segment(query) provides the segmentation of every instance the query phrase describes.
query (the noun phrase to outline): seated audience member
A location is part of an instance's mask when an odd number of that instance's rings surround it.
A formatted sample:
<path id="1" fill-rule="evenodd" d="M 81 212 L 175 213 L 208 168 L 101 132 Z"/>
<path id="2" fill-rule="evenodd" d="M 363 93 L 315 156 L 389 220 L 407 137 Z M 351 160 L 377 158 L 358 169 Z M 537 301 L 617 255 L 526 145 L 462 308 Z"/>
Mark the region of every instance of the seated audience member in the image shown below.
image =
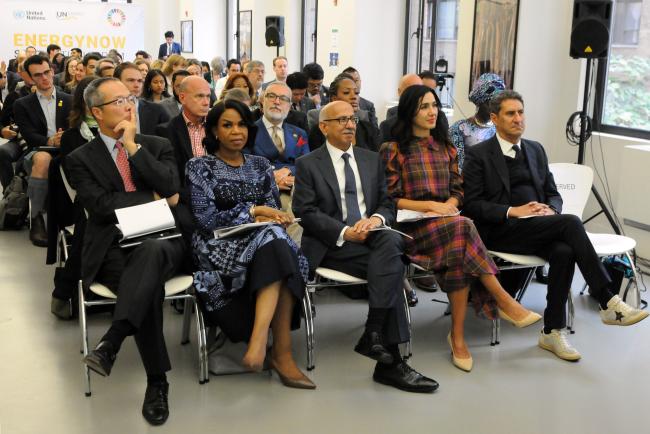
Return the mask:
<path id="1" fill-rule="evenodd" d="M 334 79 L 329 88 L 330 101 L 344 101 L 348 103 L 352 106 L 355 113 L 356 121 L 356 127 L 355 136 L 353 140 L 353 145 L 373 151 L 378 151 L 380 146 L 377 129 L 369 122 L 368 113 L 359 109 L 358 98 L 358 91 L 355 83 L 349 75 L 345 74 L 341 74 Z M 326 140 L 322 133 L 318 123 L 313 119 L 318 119 L 320 109 L 314 109 L 309 112 L 308 117 L 311 126 L 309 134 L 309 138 L 310 144 L 313 144 L 312 149 L 316 149 L 324 144 Z"/>
<path id="2" fill-rule="evenodd" d="M 214 89 L 215 94 L 221 99 L 222 91 L 226 83 L 230 76 L 241 72 L 241 63 L 236 59 L 230 59 L 227 63 L 227 75 L 222 77 L 221 76 L 217 77 L 215 68 L 213 66 L 213 73 L 215 82 Z"/>
<path id="3" fill-rule="evenodd" d="M 235 100 L 243 103 L 247 106 L 250 107 L 251 102 L 251 98 L 249 94 L 246 90 L 239 88 L 233 88 L 226 92 L 223 101 Z"/>
<path id="4" fill-rule="evenodd" d="M 179 99 L 179 92 L 181 83 L 186 77 L 190 76 L 189 72 L 183 70 L 179 70 L 174 72 L 172 78 L 173 81 L 172 86 L 173 97 L 168 98 L 162 101 L 160 104 L 167 112 L 171 118 L 180 115 L 182 105 Z"/>
<path id="5" fill-rule="evenodd" d="M 307 95 L 312 101 L 317 109 L 329 102 L 329 91 L 326 87 L 322 85 L 324 77 L 324 72 L 321 66 L 315 62 L 307 64 L 303 67 L 302 72 L 306 75 L 308 80 Z"/>
<path id="6" fill-rule="evenodd" d="M 160 68 L 167 78 L 168 86 L 172 86 L 172 76 L 174 72 L 185 69 L 186 61 L 184 57 L 179 54 L 172 54 L 165 60 L 164 65 Z M 171 92 L 172 89 L 168 88 L 168 92 L 172 93 Z"/>
<path id="7" fill-rule="evenodd" d="M 261 89 L 264 80 L 265 70 L 264 62 L 253 60 L 246 64 L 246 65 L 243 69 L 244 73 L 247 77 L 253 89 L 255 96 L 254 106 L 262 103 L 259 100 Z"/>
<path id="8" fill-rule="evenodd" d="M 83 58 L 82 62 L 84 66 L 86 76 L 96 75 L 95 71 L 98 65 L 99 60 L 102 59 L 101 55 L 95 52 L 91 52 L 86 54 Z"/>
<path id="9" fill-rule="evenodd" d="M 317 267 L 327 267 L 368 280 L 369 310 L 364 332 L 356 346 L 354 351 L 377 361 L 373 376 L 374 381 L 412 392 L 433 392 L 438 386 L 437 382 L 421 375 L 403 361 L 397 345 L 410 339 L 407 319 L 402 299 L 404 266 L 402 259 L 404 244 L 400 235 L 392 231 L 369 231 L 379 226 L 392 224 L 395 220 L 395 206 L 386 193 L 384 169 L 378 154 L 352 145 L 356 126 L 354 112 L 351 105 L 343 101 L 334 101 L 322 108 L 320 115 L 320 126 L 327 139 L 326 145 L 297 160 L 293 202 L 293 210 L 304 230 L 301 247 L 307 258 L 312 274 Z"/>
<path id="10" fill-rule="evenodd" d="M 62 71 L 54 76 L 54 80 L 55 86 L 65 90 L 65 85 L 72 80 L 75 74 L 77 63 L 80 61 L 75 57 L 68 57 L 65 61 Z"/>
<path id="11" fill-rule="evenodd" d="M 286 82 L 292 91 L 292 109 L 306 114 L 311 110 L 317 108 L 311 98 L 306 97 L 306 95 L 308 84 L 307 76 L 301 72 L 295 72 L 288 75 Z"/>
<path id="12" fill-rule="evenodd" d="M 291 216 L 279 210 L 279 200 L 271 166 L 265 158 L 243 153 L 244 148 L 252 146 L 255 130 L 249 110 L 244 104 L 232 100 L 218 103 L 208 114 L 205 127 L 207 156 L 192 159 L 188 162 L 186 172 L 192 210 L 198 226 L 192 241 L 193 252 L 199 271 L 194 274 L 195 287 L 209 323 L 219 326 L 233 342 L 248 341 L 248 347 L 242 362 L 251 371 L 261 371 L 265 360 L 269 327 L 273 333 L 273 343 L 268 361 L 271 368 L 277 372 L 283 384 L 288 387 L 314 389 L 316 385 L 298 369 L 292 355 L 290 330 L 300 326 L 299 306 L 308 276 L 307 260 L 282 227 L 291 222 Z M 215 229 L 249 223 L 255 221 L 270 221 L 276 224 L 218 239 L 212 234 Z"/>
<path id="13" fill-rule="evenodd" d="M 136 58 L 133 63 L 137 66 L 141 73 L 143 77 L 145 80 L 147 75 L 150 70 L 149 62 L 147 60 L 140 58 L 141 59 Z"/>
<path id="14" fill-rule="evenodd" d="M 81 60 L 83 56 L 83 53 L 81 49 L 79 48 L 72 48 L 70 51 L 70 56 L 73 57 L 78 58 L 76 59 Z"/>
<path id="15" fill-rule="evenodd" d="M 272 60 L 272 65 L 275 76 L 273 80 L 262 84 L 262 90 L 266 89 L 268 85 L 275 81 L 286 82 L 287 77 L 288 73 L 288 62 L 286 56 L 278 56 Z"/>
<path id="16" fill-rule="evenodd" d="M 152 61 L 151 57 L 146 51 L 142 50 L 138 50 L 135 54 L 135 58 L 144 60 L 150 63 Z"/>
<path id="17" fill-rule="evenodd" d="M 95 70 L 95 74 L 99 77 L 112 77 L 114 74 L 116 63 L 113 59 L 109 57 L 105 57 L 98 61 L 97 66 Z"/>
<path id="18" fill-rule="evenodd" d="M 145 100 L 151 102 L 160 102 L 171 97 L 167 91 L 167 83 L 166 78 L 162 71 L 157 69 L 153 69 L 146 74 L 143 88 L 142 97 Z"/>
<path id="19" fill-rule="evenodd" d="M 27 59 L 24 64 L 24 69 L 35 83 L 37 88 L 36 92 L 26 97 L 16 100 L 13 107 L 15 120 L 21 134 L 27 143 L 28 153 L 25 157 L 25 167 L 30 175 L 27 192 L 31 205 L 31 216 L 30 239 L 35 246 L 47 247 L 47 234 L 43 214 L 45 210 L 48 188 L 48 169 L 52 157 L 50 153 L 37 150 L 44 146 L 59 147 L 62 133 L 68 128 L 67 119 L 70 111 L 71 95 L 56 90 L 53 83 L 53 72 L 47 57 L 36 55 Z"/>
<path id="20" fill-rule="evenodd" d="M 140 99 L 136 99 L 135 108 L 137 130 L 138 134 L 155 135 L 155 127 L 170 120 L 169 112 L 163 107 L 155 103 Z M 143 81 L 141 74 L 136 65 L 130 62 L 123 62 L 116 67 L 114 76 L 122 81 L 134 97 L 139 98 L 142 93 Z"/>
<path id="21" fill-rule="evenodd" d="M 394 140 L 394 136 L 392 135 L 391 131 L 396 121 L 398 106 L 396 105 L 389 108 L 386 113 L 386 118 L 380 125 L 380 142 L 383 143 Z M 397 92 L 398 98 L 399 98 L 405 89 L 413 85 L 422 85 L 423 83 L 421 78 L 416 74 L 407 74 L 401 77 L 398 84 Z"/>
<path id="22" fill-rule="evenodd" d="M 61 48 L 59 45 L 55 44 L 51 44 L 46 47 L 46 51 L 50 64 L 53 68 L 53 71 L 57 72 L 61 71 L 56 69 L 60 66 L 55 60 L 57 55 L 61 52 Z"/>
<path id="23" fill-rule="evenodd" d="M 165 198 L 172 208 L 178 203 L 179 182 L 173 150 L 167 139 L 136 134 L 135 98 L 123 83 L 114 77 L 96 79 L 84 91 L 85 100 L 98 124 L 100 135 L 65 158 L 72 187 L 76 189 L 79 202 L 88 213 L 83 245 L 82 278 L 85 289 L 94 281 L 105 285 L 117 295 L 113 320 L 110 327 L 97 346 L 84 358 L 84 364 L 104 377 L 110 374 L 123 341 L 133 334 L 147 375 L 147 385 L 142 410 L 143 417 L 152 425 L 162 425 L 169 416 L 167 372 L 171 368 L 163 333 L 163 314 L 164 282 L 176 273 L 183 261 L 186 249 L 183 238 L 160 240 L 147 240 L 132 248 L 124 249 L 119 246 L 120 233 L 116 226 L 115 209 L 147 203 L 160 197 Z"/>
<path id="24" fill-rule="evenodd" d="M 113 60 L 115 65 L 118 65 L 123 62 L 123 59 L 121 54 L 115 49 L 110 49 L 107 55 L 107 57 Z"/>
<path id="25" fill-rule="evenodd" d="M 359 102 L 358 102 L 360 110 L 363 110 L 367 112 L 370 123 L 378 130 L 378 121 L 376 116 L 376 112 L 374 104 L 370 101 L 360 96 L 359 97 Z M 361 93 L 361 78 L 359 73 L 354 67 L 350 66 L 343 70 L 342 72 L 351 76 L 355 83 L 357 87 L 358 92 Z"/>
<path id="26" fill-rule="evenodd" d="M 204 75 L 202 71 L 202 63 L 195 59 L 188 59 L 188 65 L 186 69 L 191 75 L 199 77 L 204 78 Z M 216 97 L 212 89 L 210 89 L 210 106 L 214 105 L 216 101 Z"/>
<path id="27" fill-rule="evenodd" d="M 505 84 L 503 80 L 499 75 L 492 73 L 484 73 L 475 82 L 469 95 L 469 99 L 476 107 L 476 112 L 472 117 L 460 120 L 451 125 L 449 129 L 449 133 L 452 144 L 456 147 L 458 155 L 459 171 L 462 172 L 465 156 L 465 149 L 476 144 L 484 141 L 493 137 L 496 131 L 495 127 L 490 118 L 489 102 L 492 97 L 505 89 Z"/>
<path id="28" fill-rule="evenodd" d="M 74 223 L 75 229 L 71 246 L 68 250 L 68 256 L 62 269 L 57 268 L 54 278 L 54 289 L 52 293 L 51 312 L 60 319 L 70 319 L 78 309 L 77 290 L 78 281 L 81 277 L 81 262 L 83 235 L 85 228 L 86 217 L 82 207 L 71 203 L 60 177 L 58 166 L 62 165 L 65 171 L 65 157 L 86 143 L 96 138 L 98 134 L 98 124 L 87 107 L 83 98 L 84 90 L 97 78 L 90 76 L 82 79 L 76 88 L 72 100 L 69 118 L 69 129 L 65 131 L 61 137 L 60 154 L 60 162 L 55 158 L 52 164 L 57 163 L 56 171 L 50 170 L 50 197 L 56 199 L 48 201 L 50 210 L 59 212 L 48 212 L 48 231 L 50 235 L 50 246 L 48 246 L 48 259 L 55 259 L 55 253 L 56 246 L 52 244 L 52 239 L 56 240 L 56 230 Z M 58 196 L 52 193 L 52 178 L 59 180 L 55 185 Z M 58 221 L 53 221 L 55 214 Z M 54 257 L 50 258 L 53 249 Z"/>
<path id="29" fill-rule="evenodd" d="M 154 59 L 150 64 L 150 69 L 158 69 L 162 70 L 162 69 L 164 65 L 164 61 L 160 59 Z"/>
<path id="30" fill-rule="evenodd" d="M 547 156 L 540 143 L 522 138 L 525 126 L 523 98 L 516 91 L 504 90 L 490 100 L 490 117 L 496 128 L 496 135 L 485 141 L 466 149 L 465 167 L 463 171 L 465 191 L 465 214 L 473 220 L 488 249 L 519 254 L 530 254 L 539 256 L 549 261 L 547 304 L 544 316 L 544 327 L 539 338 L 539 346 L 552 352 L 562 359 L 576 361 L 582 356 L 568 341 L 566 331 L 566 305 L 576 264 L 590 288 L 591 294 L 599 300 L 601 320 L 607 325 L 631 325 L 647 317 L 649 313 L 631 307 L 611 291 L 618 292 L 618 288 L 610 288 L 611 280 L 594 250 L 580 219 L 575 216 L 561 214 L 562 200 L 548 166 Z"/>
<path id="31" fill-rule="evenodd" d="M 214 89 L 214 84 L 213 77 L 210 64 L 206 61 L 201 61 L 203 78 L 209 83 L 212 92 Z M 213 62 L 216 59 L 224 60 L 219 57 L 214 59 L 213 58 Z"/>
<path id="32" fill-rule="evenodd" d="M 451 305 L 452 327 L 447 339 L 452 351 L 454 365 L 465 371 L 471 371 L 473 362 L 464 338 L 464 325 L 471 279 L 478 278 L 496 302 L 502 317 L 519 327 L 525 327 L 539 320 L 541 316 L 523 308 L 502 288 L 495 276 L 498 270 L 488 253 L 471 221 L 467 218 L 457 214 L 463 200 L 462 179 L 458 171 L 457 152 L 450 142 L 447 133 L 438 120 L 438 107 L 431 88 L 421 85 L 408 87 L 401 95 L 395 129 L 398 140 L 384 144 L 382 154 L 385 163 L 388 194 L 393 198 L 398 209 L 412 210 L 442 217 L 401 224 L 399 228 L 414 238 L 406 240 L 406 252 L 411 261 L 430 271 L 437 272 L 440 288 L 446 292 Z"/>
<path id="33" fill-rule="evenodd" d="M 229 90 L 235 88 L 240 88 L 248 91 L 252 102 L 256 102 L 255 91 L 251 83 L 246 74 L 237 73 L 235 74 L 231 74 L 226 83 L 220 95 L 219 100 L 223 99 L 224 94 Z"/>
<path id="34" fill-rule="evenodd" d="M 70 81 L 66 82 L 63 90 L 71 94 L 73 93 L 77 85 L 86 75 L 86 68 L 81 60 L 78 60 L 73 74 Z M 94 74 L 90 77 L 97 78 Z"/>
<path id="35" fill-rule="evenodd" d="M 34 55 L 37 53 L 36 48 L 32 46 L 28 46 L 25 50 L 18 50 L 16 53 L 16 58 L 10 59 L 7 68 L 7 70 L 15 73 L 18 72 L 18 65 L 24 61 L 25 59 Z"/>

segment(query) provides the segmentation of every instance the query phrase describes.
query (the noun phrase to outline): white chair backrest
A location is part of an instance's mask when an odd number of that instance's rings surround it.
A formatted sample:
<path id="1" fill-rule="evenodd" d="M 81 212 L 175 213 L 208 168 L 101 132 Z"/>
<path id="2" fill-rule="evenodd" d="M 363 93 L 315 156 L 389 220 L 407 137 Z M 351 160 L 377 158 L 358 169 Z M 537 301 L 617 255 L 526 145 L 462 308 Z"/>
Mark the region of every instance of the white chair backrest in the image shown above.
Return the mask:
<path id="1" fill-rule="evenodd" d="M 66 190 L 72 203 L 74 203 L 74 202 L 76 195 L 76 190 L 73 189 L 69 183 L 67 179 L 64 171 L 62 165 L 60 165 L 59 168 L 61 176 L 62 179 Z"/>
<path id="2" fill-rule="evenodd" d="M 590 194 L 593 181 L 593 171 L 590 167 L 582 165 L 570 163 L 554 163 L 549 165 L 549 169 L 553 175 L 557 188 L 563 200 L 562 214 L 572 214 L 581 218 L 588 199 Z"/>

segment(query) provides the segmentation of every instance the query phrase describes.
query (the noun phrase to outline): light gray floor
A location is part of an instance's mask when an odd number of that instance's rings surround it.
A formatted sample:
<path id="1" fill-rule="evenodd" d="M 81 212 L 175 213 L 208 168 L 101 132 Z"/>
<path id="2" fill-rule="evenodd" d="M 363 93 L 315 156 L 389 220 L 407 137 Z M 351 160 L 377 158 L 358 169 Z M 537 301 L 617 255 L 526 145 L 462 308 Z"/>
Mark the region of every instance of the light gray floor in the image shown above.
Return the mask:
<path id="1" fill-rule="evenodd" d="M 429 301 L 442 295 L 419 292 L 420 303 L 413 311 L 414 336 L 412 366 L 441 382 L 440 390 L 432 395 L 409 394 L 371 382 L 373 363 L 351 351 L 361 331 L 366 311 L 364 303 L 350 301 L 330 291 L 317 295 L 316 331 L 317 335 L 316 368 L 310 375 L 319 387 L 316 391 L 292 390 L 282 386 L 276 376 L 253 374 L 213 377 L 207 385 L 198 385 L 194 334 L 190 346 L 179 346 L 181 317 L 166 307 L 165 330 L 173 367 L 169 376 L 171 416 L 164 427 L 150 427 L 139 414 L 146 381 L 132 338 L 126 342 L 109 379 L 92 375 L 93 396 L 84 398 L 78 323 L 58 321 L 49 311 L 53 269 L 44 265 L 45 250 L 31 246 L 25 232 L 0 232 L 0 433 L 162 433 L 229 432 L 240 433 L 511 433 L 576 434 L 647 432 L 645 413 L 647 407 L 650 320 L 628 329 L 602 325 L 592 300 L 576 295 L 582 281 L 579 275 L 574 283 L 577 333 L 570 338 L 584 357 L 579 363 L 564 362 L 536 346 L 538 325 L 519 331 L 505 322 L 502 326 L 501 346 L 489 346 L 489 323 L 469 315 L 466 335 L 476 364 L 472 373 L 464 373 L 453 367 L 445 340 L 450 320 L 442 316 L 445 306 Z M 539 312 L 544 309 L 544 287 L 534 284 L 523 301 L 526 306 Z M 106 314 L 90 319 L 91 344 L 95 343 L 110 321 Z M 295 334 L 296 359 L 304 366 L 304 337 L 302 329 Z"/>

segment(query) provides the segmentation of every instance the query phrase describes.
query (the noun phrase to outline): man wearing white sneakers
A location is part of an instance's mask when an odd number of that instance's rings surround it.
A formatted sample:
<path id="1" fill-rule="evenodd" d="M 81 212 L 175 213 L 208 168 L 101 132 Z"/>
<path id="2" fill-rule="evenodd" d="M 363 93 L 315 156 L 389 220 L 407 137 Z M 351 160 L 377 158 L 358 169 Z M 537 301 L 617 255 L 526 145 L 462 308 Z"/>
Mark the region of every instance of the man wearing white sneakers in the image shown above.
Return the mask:
<path id="1" fill-rule="evenodd" d="M 524 104 L 521 95 L 513 91 L 506 90 L 492 98 L 490 103 L 491 119 L 497 131 L 494 137 L 467 149 L 465 164 L 463 171 L 465 194 L 464 214 L 472 218 L 484 242 L 488 249 L 512 253 L 537 255 L 549 261 L 547 304 L 544 316 L 544 327 L 539 339 L 539 346 L 552 352 L 564 360 L 577 361 L 582 356 L 568 341 L 566 331 L 566 305 L 576 264 L 590 288 L 590 292 L 599 302 L 601 319 L 605 324 L 625 326 L 635 324 L 648 316 L 648 312 L 631 307 L 611 292 L 617 292 L 619 288 L 611 288 L 611 279 L 594 250 L 580 219 L 574 215 L 561 215 L 562 201 L 549 168 L 546 153 L 540 143 L 521 138 L 525 128 Z"/>

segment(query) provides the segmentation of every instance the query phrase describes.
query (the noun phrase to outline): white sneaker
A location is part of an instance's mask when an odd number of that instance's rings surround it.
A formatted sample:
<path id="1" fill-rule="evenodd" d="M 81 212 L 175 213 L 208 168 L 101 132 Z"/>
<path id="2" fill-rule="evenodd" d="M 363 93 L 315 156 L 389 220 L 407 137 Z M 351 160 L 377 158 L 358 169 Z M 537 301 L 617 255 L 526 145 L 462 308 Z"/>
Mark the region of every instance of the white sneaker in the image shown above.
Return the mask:
<path id="1" fill-rule="evenodd" d="M 634 308 L 627 304 L 617 295 L 615 295 L 608 301 L 606 310 L 600 309 L 600 315 L 602 320 L 605 324 L 612 325 L 628 326 L 636 323 L 648 317 L 649 313 L 644 310 Z"/>
<path id="2" fill-rule="evenodd" d="M 570 361 L 578 361 L 581 357 L 580 353 L 568 342 L 566 329 L 552 329 L 551 334 L 545 334 L 543 330 L 541 332 L 538 344 L 542 348 L 552 352 L 557 356 L 562 359 Z"/>

